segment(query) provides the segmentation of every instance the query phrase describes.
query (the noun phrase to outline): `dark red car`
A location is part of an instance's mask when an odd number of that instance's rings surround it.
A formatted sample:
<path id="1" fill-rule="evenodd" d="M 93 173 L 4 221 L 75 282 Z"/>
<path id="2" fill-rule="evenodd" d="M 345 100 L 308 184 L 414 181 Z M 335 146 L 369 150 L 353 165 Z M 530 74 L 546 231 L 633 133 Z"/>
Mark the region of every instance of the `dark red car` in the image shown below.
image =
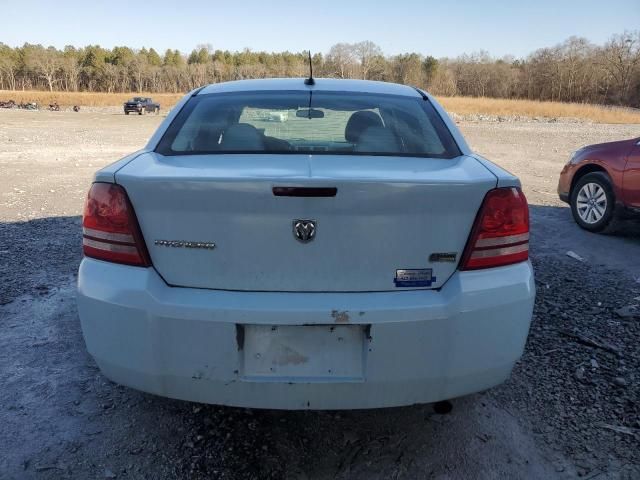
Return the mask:
<path id="1" fill-rule="evenodd" d="M 580 227 L 593 232 L 602 232 L 609 226 L 616 215 L 640 214 L 640 138 L 634 139 L 586 146 L 576 151 L 561 172 L 558 188 L 558 193 L 561 199 L 570 204 L 574 219 Z"/>

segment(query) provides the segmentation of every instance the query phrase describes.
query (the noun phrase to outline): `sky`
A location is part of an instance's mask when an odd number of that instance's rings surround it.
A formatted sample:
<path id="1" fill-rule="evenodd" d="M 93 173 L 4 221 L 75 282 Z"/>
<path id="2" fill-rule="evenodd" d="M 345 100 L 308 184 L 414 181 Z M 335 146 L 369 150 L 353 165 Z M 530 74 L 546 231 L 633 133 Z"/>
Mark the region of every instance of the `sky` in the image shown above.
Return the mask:
<path id="1" fill-rule="evenodd" d="M 613 34 L 640 29 L 640 0 L 529 0 L 495 1 L 331 0 L 281 0 L 227 0 L 222 2 L 213 0 L 154 0 L 150 1 L 96 0 L 0 0 L 0 42 L 16 47 L 26 42 L 61 48 L 67 45 L 82 46 L 99 44 L 104 47 L 123 45 L 135 48 L 152 47 L 162 54 L 169 47 L 187 53 L 200 44 L 209 44 L 215 49 L 232 50 L 307 51 L 326 53 L 334 43 L 372 40 L 388 55 L 412 51 L 437 57 L 452 57 L 484 49 L 497 58 L 508 54 L 523 57 L 539 48 L 556 45 L 572 35 L 585 37 L 594 43 L 602 44 Z"/>

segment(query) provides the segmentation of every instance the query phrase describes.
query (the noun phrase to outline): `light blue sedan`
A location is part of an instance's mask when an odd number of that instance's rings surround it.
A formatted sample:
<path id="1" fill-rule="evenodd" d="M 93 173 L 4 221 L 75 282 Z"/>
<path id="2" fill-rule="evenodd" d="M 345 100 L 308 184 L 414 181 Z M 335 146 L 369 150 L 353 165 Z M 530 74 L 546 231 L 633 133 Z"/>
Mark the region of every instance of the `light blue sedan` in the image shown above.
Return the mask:
<path id="1" fill-rule="evenodd" d="M 78 277 L 78 306 L 86 346 L 104 374 L 116 382 L 163 396 L 213 404 L 280 409 L 347 409 L 385 407 L 440 401 L 486 389 L 505 381 L 522 352 L 528 333 L 535 293 L 532 267 L 528 259 L 529 210 L 517 178 L 471 151 L 453 122 L 431 95 L 412 87 L 380 82 L 325 79 L 268 79 L 214 84 L 191 92 L 172 110 L 145 148 L 97 172 L 86 203 L 83 222 L 83 258 Z"/>

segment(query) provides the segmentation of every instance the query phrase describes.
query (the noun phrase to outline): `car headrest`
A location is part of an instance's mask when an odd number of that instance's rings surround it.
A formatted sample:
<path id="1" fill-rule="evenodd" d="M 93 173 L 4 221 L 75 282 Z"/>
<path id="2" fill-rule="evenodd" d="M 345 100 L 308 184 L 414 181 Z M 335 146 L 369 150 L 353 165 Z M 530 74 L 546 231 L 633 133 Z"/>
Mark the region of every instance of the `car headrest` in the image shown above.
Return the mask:
<path id="1" fill-rule="evenodd" d="M 367 128 L 374 127 L 383 127 L 383 122 L 379 115 L 370 111 L 356 111 L 350 117 L 345 128 L 345 139 L 349 142 L 357 144 L 360 140 L 360 137 Z"/>
<path id="2" fill-rule="evenodd" d="M 255 127 L 249 124 L 244 123 L 240 123 L 229 126 L 224 133 L 222 138 L 221 147 L 222 150 L 264 150 L 264 142 L 263 137 Z"/>
<path id="3" fill-rule="evenodd" d="M 360 140 L 355 147 L 355 151 L 361 152 L 382 153 L 400 153 L 399 143 L 395 135 L 389 129 L 382 127 L 369 127 L 360 136 Z"/>

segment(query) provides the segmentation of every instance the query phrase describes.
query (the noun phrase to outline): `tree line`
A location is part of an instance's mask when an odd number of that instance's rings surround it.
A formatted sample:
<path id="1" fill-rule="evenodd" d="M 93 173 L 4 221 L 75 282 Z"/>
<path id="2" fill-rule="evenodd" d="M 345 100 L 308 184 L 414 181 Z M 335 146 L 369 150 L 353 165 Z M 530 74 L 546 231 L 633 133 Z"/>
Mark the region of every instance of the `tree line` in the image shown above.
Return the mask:
<path id="1" fill-rule="evenodd" d="M 614 35 L 602 45 L 595 45 L 584 38 L 571 37 L 556 46 L 538 49 L 524 58 L 505 57 L 495 58 L 483 51 L 452 58 L 439 58 L 415 52 L 386 56 L 379 46 L 370 41 L 334 44 L 326 54 L 316 53 L 313 57 L 314 72 L 317 77 L 356 78 L 395 82 L 422 87 L 437 95 L 451 96 L 460 95 L 469 96 L 595 103 L 640 107 L 640 30 Z M 251 78 L 284 77 L 302 77 L 308 75 L 308 58 L 305 52 L 258 52 L 247 49 L 237 52 L 215 50 L 209 45 L 200 45 L 187 55 L 169 48 L 162 55 L 152 48 L 136 50 L 124 46 L 108 49 L 92 45 L 81 48 L 68 46 L 61 50 L 28 43 L 14 49 L 0 42 L 0 90 L 29 90 L 111 92 L 155 92 L 180 93 L 208 83 Z"/>

